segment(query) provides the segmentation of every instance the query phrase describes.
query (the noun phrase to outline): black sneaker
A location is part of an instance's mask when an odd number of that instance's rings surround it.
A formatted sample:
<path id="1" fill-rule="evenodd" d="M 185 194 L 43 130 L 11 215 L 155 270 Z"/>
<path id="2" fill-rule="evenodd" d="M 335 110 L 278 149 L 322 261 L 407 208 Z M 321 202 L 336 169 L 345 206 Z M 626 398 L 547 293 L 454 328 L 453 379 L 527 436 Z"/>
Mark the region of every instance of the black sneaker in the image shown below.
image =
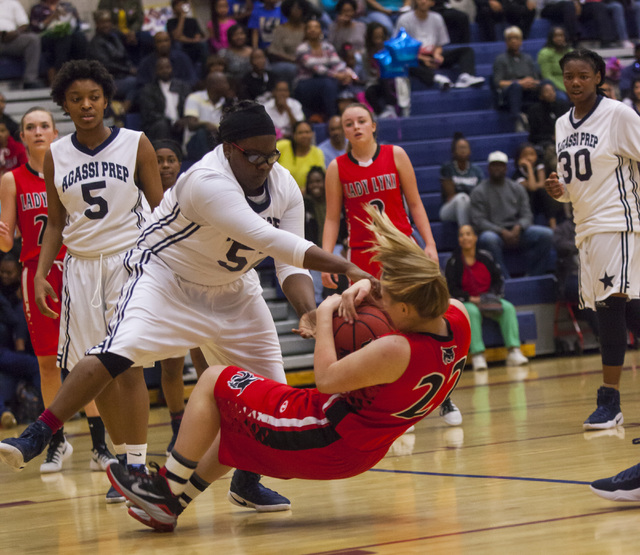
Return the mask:
<path id="1" fill-rule="evenodd" d="M 105 502 L 108 504 L 113 504 L 124 503 L 126 500 L 125 496 L 123 495 L 111 485 L 108 491 L 105 496 Z"/>
<path id="2" fill-rule="evenodd" d="M 595 430 L 612 428 L 623 424 L 623 416 L 620 406 L 620 394 L 618 390 L 608 387 L 602 386 L 598 389 L 597 396 L 597 408 L 582 425 L 585 430 Z"/>
<path id="3" fill-rule="evenodd" d="M 164 466 L 159 472 L 150 474 L 137 471 L 130 471 L 118 464 L 111 464 L 107 470 L 107 474 L 113 486 L 123 495 L 146 513 L 149 517 L 149 523 L 143 523 L 157 530 L 165 532 L 173 531 L 177 522 L 177 518 L 182 509 L 178 497 L 173 494 L 164 475 L 165 471 Z"/>
<path id="4" fill-rule="evenodd" d="M 51 429 L 41 421 L 37 421 L 29 425 L 19 438 L 9 438 L 0 442 L 0 460 L 17 472 L 22 470 L 30 460 L 42 453 L 50 442 L 52 435 Z"/>
<path id="5" fill-rule="evenodd" d="M 604 498 L 614 501 L 628 501 L 635 502 L 640 501 L 640 464 L 636 464 L 612 477 L 594 481 L 590 486 L 591 491 Z"/>
<path id="6" fill-rule="evenodd" d="M 247 508 L 253 508 L 259 512 L 271 512 L 289 510 L 291 507 L 290 501 L 285 497 L 270 489 L 260 484 L 261 475 L 250 472 L 239 470 L 235 470 L 228 494 L 229 501 L 236 505 Z"/>

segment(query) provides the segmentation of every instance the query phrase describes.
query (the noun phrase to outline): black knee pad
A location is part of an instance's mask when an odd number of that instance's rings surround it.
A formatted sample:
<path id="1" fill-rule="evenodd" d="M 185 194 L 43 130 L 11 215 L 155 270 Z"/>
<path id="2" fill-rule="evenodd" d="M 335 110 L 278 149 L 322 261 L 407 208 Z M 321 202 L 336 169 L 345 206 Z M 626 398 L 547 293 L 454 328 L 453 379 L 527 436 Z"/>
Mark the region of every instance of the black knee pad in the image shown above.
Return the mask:
<path id="1" fill-rule="evenodd" d="M 125 357 L 112 353 L 106 352 L 104 353 L 100 353 L 95 355 L 105 367 L 111 376 L 115 378 L 124 372 L 132 366 L 133 362 Z"/>
<path id="2" fill-rule="evenodd" d="M 634 299 L 627 302 L 625 315 L 626 317 L 626 324 L 629 331 L 633 332 L 636 336 L 640 336 L 640 299 Z"/>
<path id="3" fill-rule="evenodd" d="M 627 328 L 625 315 L 626 309 L 627 299 L 623 297 L 611 296 L 604 300 L 596 302 L 596 311 L 598 319 L 602 361 L 603 365 L 610 366 L 620 366 L 624 363 L 624 359 L 627 345 Z"/>

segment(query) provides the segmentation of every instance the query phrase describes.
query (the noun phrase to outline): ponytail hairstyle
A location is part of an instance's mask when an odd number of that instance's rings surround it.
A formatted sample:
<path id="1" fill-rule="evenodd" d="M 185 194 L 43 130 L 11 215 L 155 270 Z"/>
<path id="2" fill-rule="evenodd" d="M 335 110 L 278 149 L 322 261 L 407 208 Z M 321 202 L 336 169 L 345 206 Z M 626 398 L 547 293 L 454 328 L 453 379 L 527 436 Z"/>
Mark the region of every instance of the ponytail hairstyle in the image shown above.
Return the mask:
<path id="1" fill-rule="evenodd" d="M 420 246 L 396 228 L 387 215 L 371 205 L 365 205 L 365 209 L 372 219 L 364 225 L 375 235 L 375 244 L 367 252 L 374 252 L 373 260 L 382 264 L 381 286 L 394 302 L 404 302 L 413 306 L 423 319 L 432 319 L 440 317 L 448 310 L 450 296 L 445 278 L 442 276 L 438 262 L 429 258 Z"/>

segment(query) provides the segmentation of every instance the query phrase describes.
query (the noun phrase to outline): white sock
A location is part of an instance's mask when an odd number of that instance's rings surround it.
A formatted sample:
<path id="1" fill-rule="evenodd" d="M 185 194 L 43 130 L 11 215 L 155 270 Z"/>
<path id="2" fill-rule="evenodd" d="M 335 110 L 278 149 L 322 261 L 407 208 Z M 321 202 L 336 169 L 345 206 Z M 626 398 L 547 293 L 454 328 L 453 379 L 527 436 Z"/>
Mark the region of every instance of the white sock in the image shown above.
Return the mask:
<path id="1" fill-rule="evenodd" d="M 147 443 L 143 444 L 126 444 L 127 464 L 130 465 L 145 465 L 146 461 L 147 447 Z"/>
<path id="2" fill-rule="evenodd" d="M 189 460 L 183 457 L 178 453 L 174 450 L 169 456 L 164 467 L 166 470 L 165 477 L 173 494 L 177 496 L 181 495 L 185 489 L 189 480 L 197 466 L 197 462 Z"/>

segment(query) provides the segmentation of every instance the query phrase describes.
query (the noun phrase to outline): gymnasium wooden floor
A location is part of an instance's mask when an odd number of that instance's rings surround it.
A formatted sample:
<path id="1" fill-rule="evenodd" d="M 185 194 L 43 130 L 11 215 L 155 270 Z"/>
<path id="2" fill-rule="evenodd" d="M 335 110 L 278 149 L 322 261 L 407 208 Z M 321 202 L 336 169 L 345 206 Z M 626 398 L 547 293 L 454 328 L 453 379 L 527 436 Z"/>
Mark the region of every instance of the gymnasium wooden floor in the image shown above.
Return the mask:
<path id="1" fill-rule="evenodd" d="M 595 392 L 601 381 L 599 355 L 540 360 L 517 370 L 498 366 L 481 373 L 466 371 L 453 397 L 465 417 L 461 427 L 450 428 L 435 414 L 421 423 L 414 434 L 404 435 L 376 468 L 354 479 L 330 482 L 264 480 L 292 500 L 293 510 L 283 513 L 259 514 L 236 507 L 226 500 L 228 477 L 213 485 L 180 518 L 175 533 L 159 534 L 139 524 L 127 515 L 123 505 L 107 506 L 103 500 L 108 484 L 105 474 L 88 471 L 89 439 L 85 421 L 73 421 L 66 427 L 75 452 L 60 474 L 41 476 L 38 460 L 19 475 L 0 468 L 0 554 L 65 553 L 127 554 L 132 553 L 205 553 L 261 555 L 318 554 L 351 555 L 388 554 L 525 553 L 620 554 L 640 552 L 640 504 L 614 504 L 591 494 L 588 482 L 612 474 L 640 461 L 640 447 L 632 444 L 633 437 L 640 436 L 640 352 L 629 351 L 626 358 L 622 395 L 625 426 L 612 431 L 583 433 L 582 422 L 595 407 Z M 167 409 L 153 409 L 149 440 L 151 459 L 160 462 L 170 434 Z M 1 438 L 14 431 L 0 431 Z"/>

